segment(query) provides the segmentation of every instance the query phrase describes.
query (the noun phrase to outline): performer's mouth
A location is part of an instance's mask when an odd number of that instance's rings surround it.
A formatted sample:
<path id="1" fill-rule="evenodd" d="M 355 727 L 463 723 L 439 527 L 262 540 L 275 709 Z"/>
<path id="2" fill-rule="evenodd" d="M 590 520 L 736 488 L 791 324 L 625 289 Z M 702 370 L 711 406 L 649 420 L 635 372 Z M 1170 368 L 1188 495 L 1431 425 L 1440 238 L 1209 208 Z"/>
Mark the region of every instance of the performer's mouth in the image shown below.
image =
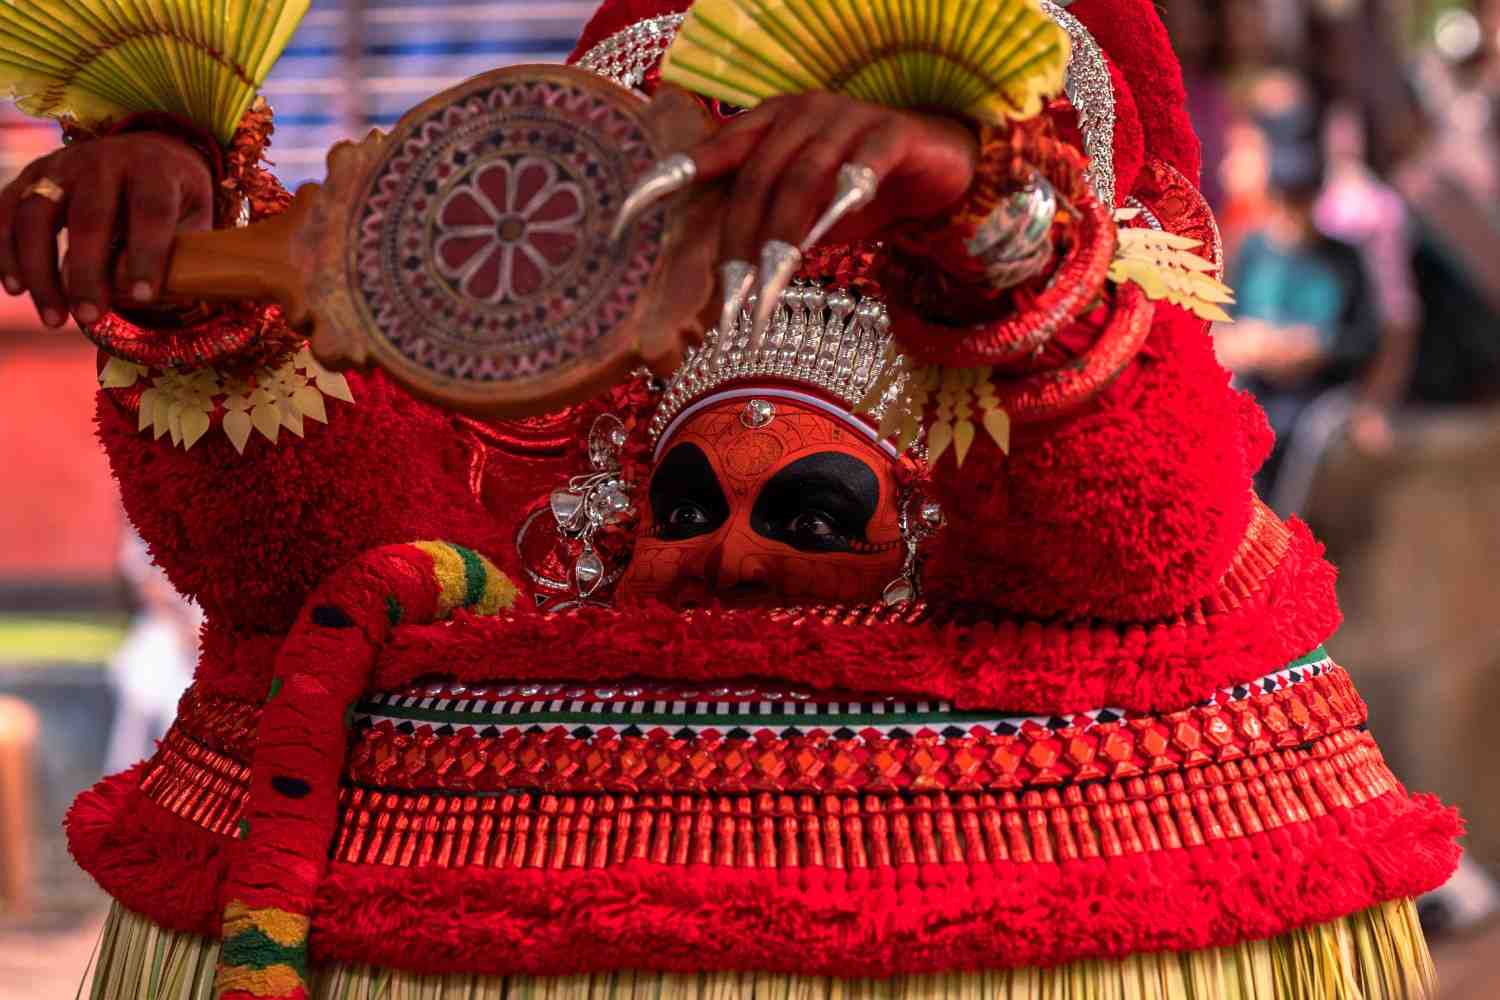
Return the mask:
<path id="1" fill-rule="evenodd" d="M 781 594 L 765 582 L 757 580 L 742 581 L 726 586 L 715 587 L 700 579 L 679 580 L 668 587 L 652 592 L 651 597 L 676 608 L 685 610 L 716 607 L 732 609 L 765 608 L 781 603 Z"/>

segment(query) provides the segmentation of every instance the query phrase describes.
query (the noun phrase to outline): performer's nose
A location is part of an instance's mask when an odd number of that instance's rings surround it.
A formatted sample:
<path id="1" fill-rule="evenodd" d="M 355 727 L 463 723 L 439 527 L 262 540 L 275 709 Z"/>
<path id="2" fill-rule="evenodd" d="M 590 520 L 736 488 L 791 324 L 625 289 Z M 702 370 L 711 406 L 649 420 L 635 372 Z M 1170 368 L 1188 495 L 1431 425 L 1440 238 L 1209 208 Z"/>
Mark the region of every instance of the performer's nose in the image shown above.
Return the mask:
<path id="1" fill-rule="evenodd" d="M 703 573 L 705 581 L 711 590 L 719 592 L 765 588 L 768 583 L 768 569 L 763 559 L 757 558 L 753 541 L 740 537 L 738 532 L 731 531 L 726 537 L 712 548 L 707 556 Z"/>

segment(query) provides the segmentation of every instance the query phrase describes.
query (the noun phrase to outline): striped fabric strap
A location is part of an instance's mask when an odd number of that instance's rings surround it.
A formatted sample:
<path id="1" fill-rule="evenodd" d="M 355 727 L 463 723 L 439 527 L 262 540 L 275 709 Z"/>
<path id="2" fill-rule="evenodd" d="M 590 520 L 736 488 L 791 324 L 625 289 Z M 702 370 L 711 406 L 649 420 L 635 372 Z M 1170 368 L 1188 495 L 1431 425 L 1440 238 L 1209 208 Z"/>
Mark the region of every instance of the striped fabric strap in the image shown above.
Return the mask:
<path id="1" fill-rule="evenodd" d="M 367 686 L 377 650 L 397 625 L 439 621 L 460 608 L 491 615 L 514 605 L 516 586 L 480 554 L 446 542 L 420 542 L 372 550 L 331 576 L 312 595 L 278 655 L 274 679 L 259 725 L 250 778 L 249 800 L 239 832 L 245 843 L 230 872 L 223 916 L 223 950 L 214 987 L 217 1000 L 305 1000 L 309 996 L 307 954 L 310 912 L 337 820 L 338 782 L 348 744 L 349 710 Z"/>

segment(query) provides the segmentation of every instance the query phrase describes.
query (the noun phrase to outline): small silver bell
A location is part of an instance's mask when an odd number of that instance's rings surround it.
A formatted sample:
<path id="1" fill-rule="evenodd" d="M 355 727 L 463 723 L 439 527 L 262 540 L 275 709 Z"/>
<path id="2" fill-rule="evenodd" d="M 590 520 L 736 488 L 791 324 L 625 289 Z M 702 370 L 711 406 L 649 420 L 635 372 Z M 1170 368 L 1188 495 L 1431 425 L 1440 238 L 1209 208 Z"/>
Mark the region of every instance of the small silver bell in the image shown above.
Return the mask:
<path id="1" fill-rule="evenodd" d="M 550 509 L 560 528 L 571 530 L 576 527 L 584 502 L 583 496 L 564 489 L 557 489 L 550 494 L 549 501 Z"/>
<path id="2" fill-rule="evenodd" d="M 911 602 L 914 597 L 914 591 L 910 582 L 904 578 L 893 581 L 887 585 L 882 595 L 882 603 L 887 606 L 891 606 Z"/>
<path id="3" fill-rule="evenodd" d="M 580 595 L 584 597 L 590 596 L 604 578 L 605 568 L 601 559 L 591 547 L 583 551 L 574 567 L 574 573 Z"/>

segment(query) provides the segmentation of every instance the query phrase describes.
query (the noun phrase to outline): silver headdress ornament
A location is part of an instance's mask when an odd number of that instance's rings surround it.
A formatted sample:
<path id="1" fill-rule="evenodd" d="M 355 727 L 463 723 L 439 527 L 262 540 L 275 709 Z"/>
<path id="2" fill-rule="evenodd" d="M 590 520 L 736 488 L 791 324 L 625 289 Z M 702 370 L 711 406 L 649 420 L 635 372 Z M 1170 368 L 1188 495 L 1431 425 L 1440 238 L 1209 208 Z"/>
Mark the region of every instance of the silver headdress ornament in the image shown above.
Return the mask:
<path id="1" fill-rule="evenodd" d="M 773 381 L 805 386 L 837 401 L 850 415 L 887 372 L 887 365 L 902 365 L 900 357 L 887 349 L 891 346 L 890 321 L 883 304 L 874 298 L 800 282 L 783 292 L 762 345 L 757 349 L 752 342 L 752 319 L 757 304 L 752 296 L 727 334 L 721 330 L 710 331 L 702 344 L 689 350 L 683 363 L 670 382 L 649 427 L 650 441 L 659 446 L 668 430 L 690 405 L 735 382 Z M 905 374 L 897 374 L 871 415 L 876 421 L 904 389 Z"/>
<path id="2" fill-rule="evenodd" d="M 614 81 L 628 88 L 636 88 L 641 84 L 650 68 L 663 57 L 684 21 L 685 14 L 679 13 L 653 17 L 636 22 L 602 40 L 580 57 L 577 65 Z"/>

